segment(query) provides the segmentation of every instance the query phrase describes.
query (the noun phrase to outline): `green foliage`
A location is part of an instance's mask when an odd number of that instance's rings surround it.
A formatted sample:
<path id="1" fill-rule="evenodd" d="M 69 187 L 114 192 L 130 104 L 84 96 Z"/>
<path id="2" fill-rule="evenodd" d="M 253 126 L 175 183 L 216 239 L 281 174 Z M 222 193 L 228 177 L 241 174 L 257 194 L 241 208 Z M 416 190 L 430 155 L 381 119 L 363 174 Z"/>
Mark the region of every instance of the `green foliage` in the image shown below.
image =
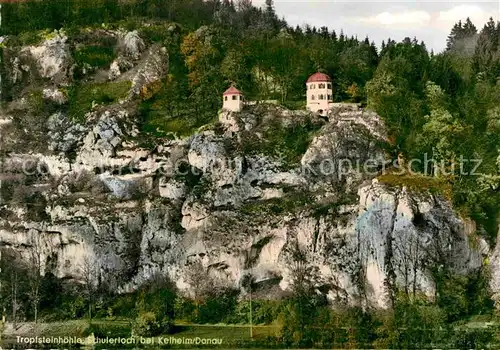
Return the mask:
<path id="1" fill-rule="evenodd" d="M 314 203 L 309 207 L 311 210 L 313 218 L 314 217 L 320 218 L 326 215 L 331 214 L 339 215 L 338 212 L 341 206 L 354 204 L 358 201 L 357 196 L 350 194 L 351 195 L 346 194 L 340 201 L 335 200 L 335 201 L 324 202 L 318 203 Z"/>
<path id="2" fill-rule="evenodd" d="M 280 314 L 282 324 L 281 331 L 281 339 L 286 346 L 310 347 L 321 341 L 323 334 L 320 327 L 316 328 L 318 324 L 328 324 L 328 318 L 326 323 L 321 319 L 323 308 L 323 301 L 313 294 L 301 295 L 296 293 L 284 306 L 284 311 Z"/>
<path id="3" fill-rule="evenodd" d="M 224 291 L 215 297 L 215 296 L 210 297 L 204 300 L 204 302 L 200 305 L 198 305 L 198 310 L 196 319 L 194 321 L 198 323 L 217 323 L 226 322 L 231 314 L 233 313 L 237 303 L 237 297 L 238 293 L 237 291 L 228 289 Z"/>
<path id="4" fill-rule="evenodd" d="M 445 312 L 448 322 L 454 322 L 475 314 L 487 314 L 492 312 L 493 306 L 488 284 L 489 279 L 487 272 L 482 270 L 465 275 L 458 275 L 452 274 L 444 270 L 433 268 L 433 276 L 436 282 L 437 296 L 437 305 Z"/>
<path id="5" fill-rule="evenodd" d="M 208 323 L 212 324 L 234 322 L 238 322 L 247 323 L 248 319 L 242 320 L 235 315 L 237 308 L 237 292 L 233 290 L 226 290 L 216 294 L 207 296 L 200 302 L 187 298 L 179 298 L 176 302 L 175 310 L 180 320 L 196 323 Z"/>
<path id="6" fill-rule="evenodd" d="M 319 339 L 321 334 L 314 326 L 325 316 L 322 312 L 322 309 L 327 306 L 326 299 L 324 295 L 316 293 L 316 288 L 318 277 L 318 271 L 317 267 L 307 264 L 305 260 L 305 255 L 298 245 L 289 249 L 293 260 L 290 266 L 291 274 L 291 284 L 293 293 L 286 305 L 282 314 L 282 323 L 281 336 L 286 346 L 312 347 Z"/>
<path id="7" fill-rule="evenodd" d="M 395 305 L 393 310 L 381 317 L 382 323 L 377 330 L 377 338 L 374 344 L 377 347 L 390 348 L 426 348 L 435 344 L 441 344 L 445 339 L 446 334 L 443 332 L 445 324 L 445 315 L 438 307 L 417 301 L 398 300 Z"/>
<path id="8" fill-rule="evenodd" d="M 136 294 L 122 294 L 114 296 L 113 297 L 110 307 L 114 316 L 132 318 L 135 314 Z"/>
<path id="9" fill-rule="evenodd" d="M 92 109 L 93 103 L 105 105 L 115 103 L 121 99 L 126 97 L 131 87 L 131 82 L 127 81 L 123 81 L 119 82 L 97 83 L 92 83 L 76 86 L 73 87 L 69 94 L 69 113 L 72 118 L 76 120 L 83 120 L 85 114 Z"/>
<path id="10" fill-rule="evenodd" d="M 29 94 L 27 99 L 32 113 L 36 115 L 40 115 L 44 110 L 44 104 L 43 94 L 41 90 L 35 90 Z"/>
<path id="11" fill-rule="evenodd" d="M 453 26 L 453 27 L 447 41 L 447 50 L 456 53 L 466 55 L 471 55 L 474 50 L 475 38 L 477 33 L 477 29 L 468 16 L 464 24 L 461 20 Z"/>
<path id="12" fill-rule="evenodd" d="M 210 4 L 200 0 L 192 0 L 188 2 L 166 2 L 158 0 L 146 0 L 121 2 L 117 0 L 76 0 L 69 2 L 61 2 L 57 0 L 47 0 L 42 2 L 36 1 L 2 4 L 2 15 L 3 21 L 0 35 L 15 34 L 29 30 L 33 31 L 47 28 L 51 30 L 60 28 L 64 26 L 99 26 L 103 23 L 108 24 L 129 19 L 144 18 L 151 18 L 160 19 L 183 23 L 190 28 L 197 28 L 200 23 L 211 23 L 213 9 Z"/>
<path id="13" fill-rule="evenodd" d="M 492 344 L 497 344 L 495 337 L 499 331 L 498 326 L 492 327 L 471 328 L 466 325 L 461 325 L 455 329 L 449 342 L 453 348 L 468 349 L 481 349 L 488 348 L 492 346 Z"/>
<path id="14" fill-rule="evenodd" d="M 139 31 L 141 36 L 148 39 L 152 42 L 156 42 L 164 44 L 171 42 L 174 36 L 179 34 L 180 29 L 176 23 L 166 22 L 168 23 L 162 22 L 158 22 L 150 25 L 146 27 L 141 27 Z"/>
<path id="15" fill-rule="evenodd" d="M 302 99 L 303 100 L 297 101 L 284 101 L 282 105 L 287 108 L 291 110 L 302 110 L 306 109 L 306 101 Z"/>
<path id="16" fill-rule="evenodd" d="M 32 32 L 28 31 L 24 32 L 22 32 L 17 38 L 19 41 L 20 45 L 26 46 L 29 45 L 35 45 L 39 43 L 42 39 L 40 32 L 36 31 Z"/>
<path id="17" fill-rule="evenodd" d="M 310 197 L 302 191 L 288 193 L 285 197 L 279 198 L 272 198 L 267 200 L 255 202 L 250 202 L 241 207 L 239 211 L 244 214 L 253 216 L 256 215 L 260 216 L 264 214 L 271 215 L 279 215 L 284 213 L 293 212 L 298 208 L 302 208 L 311 201 Z"/>
<path id="18" fill-rule="evenodd" d="M 167 278 L 156 276 L 149 282 L 139 290 L 136 301 L 135 309 L 137 315 L 133 326 L 134 332 L 140 335 L 147 336 L 154 336 L 170 332 L 172 330 L 174 315 L 174 308 L 176 297 L 176 291 L 175 287 Z"/>
<path id="19" fill-rule="evenodd" d="M 92 321 L 89 327 L 86 331 L 87 334 L 93 334 L 97 338 L 107 338 L 105 337 L 113 338 L 117 338 L 119 337 L 126 338 L 130 337 L 131 333 L 131 324 L 127 321 L 118 322 L 114 321 L 107 322 L 105 321 Z M 143 322 L 143 327 L 147 329 L 147 327 Z"/>
<path id="20" fill-rule="evenodd" d="M 179 117 L 180 118 L 165 119 L 160 116 L 156 117 L 148 120 L 145 130 L 153 132 L 158 136 L 164 136 L 175 135 L 178 137 L 187 137 L 192 135 L 202 126 L 211 121 L 210 120 L 202 121 L 196 121 L 192 122 L 189 120 Z"/>
<path id="21" fill-rule="evenodd" d="M 252 308 L 252 320 L 254 325 L 270 325 L 276 320 L 283 311 L 284 303 L 276 300 L 252 300 L 252 303 L 248 300 L 242 300 L 237 305 L 229 320 L 231 323 L 240 324 L 246 324 L 249 322 L 250 304 Z"/>
<path id="22" fill-rule="evenodd" d="M 244 134 L 243 149 L 244 154 L 262 154 L 280 159 L 284 168 L 291 168 L 297 165 L 308 147 L 316 131 L 320 129 L 321 125 L 309 118 L 297 121 L 285 126 L 278 117 L 273 119 L 267 124 L 262 126 L 263 130 L 261 139 L 254 131 Z"/>
<path id="23" fill-rule="evenodd" d="M 458 58 L 454 55 L 449 53 L 445 53 L 432 57 L 430 64 L 432 68 L 429 73 L 429 80 L 436 83 L 440 88 L 451 96 L 455 96 L 458 94 L 463 92 L 466 87 L 466 81 L 470 79 L 470 75 L 466 63 L 465 65 L 461 62 L 465 59 Z"/>
<path id="24" fill-rule="evenodd" d="M 73 55 L 76 64 L 80 66 L 87 64 L 93 67 L 105 68 L 109 66 L 115 58 L 115 53 L 113 47 L 93 46 L 84 46 L 76 49 Z"/>
<path id="25" fill-rule="evenodd" d="M 425 147 L 433 149 L 433 159 L 439 163 L 443 163 L 447 166 L 449 166 L 451 161 L 457 158 L 457 154 L 453 150 L 457 148 L 452 144 L 462 139 L 465 127 L 447 111 L 442 109 L 438 110 L 432 110 L 430 115 L 425 116 L 426 122 L 423 126 L 421 137 L 416 141 Z"/>
<path id="26" fill-rule="evenodd" d="M 392 44 L 385 52 L 372 79 L 366 85 L 366 90 L 369 108 L 378 112 L 386 122 L 391 135 L 395 137 L 397 147 L 405 149 L 412 147 L 408 143 L 414 133 L 422 126 L 426 109 L 422 99 L 424 95 L 426 73 L 429 63 L 429 57 L 424 44 L 406 38 L 402 43 Z"/>
<path id="27" fill-rule="evenodd" d="M 163 326 L 163 321 L 158 320 L 157 316 L 154 312 L 150 311 L 141 311 L 136 318 L 133 327 L 134 333 L 145 337 L 149 337 L 156 336 L 162 334 L 166 330 L 164 324 Z"/>
<path id="28" fill-rule="evenodd" d="M 499 52 L 500 48 L 498 43 L 500 36 L 500 27 L 491 17 L 481 31 L 477 40 L 477 44 L 475 47 L 474 57 L 473 58 L 475 71 L 479 73 L 481 78 L 493 84 L 495 84 L 500 72 L 500 65 Z"/>
<path id="29" fill-rule="evenodd" d="M 64 319 L 72 319 L 79 318 L 84 316 L 86 311 L 87 311 L 87 306 L 84 297 L 80 295 L 73 300 L 68 300 L 64 302 L 63 303 L 62 310 L 66 311 L 61 315 L 63 320 Z"/>
<path id="30" fill-rule="evenodd" d="M 176 320 L 187 322 L 195 320 L 196 310 L 196 305 L 191 299 L 180 296 L 178 296 L 175 301 L 174 309 Z"/>
<path id="31" fill-rule="evenodd" d="M 405 186 L 409 189 L 416 192 L 427 192 L 439 194 L 451 199 L 452 193 L 452 187 L 448 180 L 434 177 L 417 174 L 397 174 L 388 172 L 388 173 L 381 175 L 377 178 L 381 183 L 397 187 Z"/>
<path id="32" fill-rule="evenodd" d="M 345 342 L 352 347 L 363 348 L 371 348 L 377 339 L 377 330 L 383 324 L 379 314 L 374 311 L 364 310 L 358 307 L 353 307 L 342 311 L 337 315 L 331 315 L 332 322 L 334 317 L 337 325 L 339 322 L 349 328 L 345 338 Z M 340 341 L 344 340 L 341 336 Z"/>
<path id="33" fill-rule="evenodd" d="M 406 159 L 421 160 L 420 165 L 413 161 L 413 171 L 422 172 L 427 175 L 434 174 L 434 170 L 426 165 L 426 159 L 432 160 L 431 164 L 436 164 L 440 167 L 435 175 L 441 176 L 446 171 L 451 189 L 444 189 L 448 196 L 463 214 L 472 217 L 487 233 L 487 237 L 492 243 L 496 236 L 496 225 L 500 209 L 498 194 L 496 190 L 498 173 L 497 159 L 499 139 L 496 130 L 496 116 L 495 107 L 500 96 L 496 81 L 498 65 L 489 53 L 498 47 L 498 28 L 492 20 L 482 30 L 476 52 L 473 49 L 477 31 L 471 21 L 456 24 L 450 35 L 446 52 L 429 58 L 424 45 L 407 39 L 400 44 L 390 40 L 381 53 L 382 58 L 373 78 L 366 85 L 368 105 L 382 116 L 394 141 L 395 150 L 404 154 Z M 388 175 L 382 179 L 389 183 L 404 182 L 415 186 L 414 177 Z M 473 160 L 481 160 L 481 165 L 476 168 Z"/>
<path id="34" fill-rule="evenodd" d="M 143 102 L 140 109 L 142 130 L 147 133 L 160 137 L 186 137 L 191 135 L 195 132 L 202 126 L 213 122 L 216 115 L 215 109 L 201 109 L 199 105 L 194 101 L 193 97 L 186 97 L 182 96 L 184 89 L 182 83 L 178 81 L 172 74 L 168 79 L 164 81 L 160 90 L 154 97 L 149 100 Z"/>

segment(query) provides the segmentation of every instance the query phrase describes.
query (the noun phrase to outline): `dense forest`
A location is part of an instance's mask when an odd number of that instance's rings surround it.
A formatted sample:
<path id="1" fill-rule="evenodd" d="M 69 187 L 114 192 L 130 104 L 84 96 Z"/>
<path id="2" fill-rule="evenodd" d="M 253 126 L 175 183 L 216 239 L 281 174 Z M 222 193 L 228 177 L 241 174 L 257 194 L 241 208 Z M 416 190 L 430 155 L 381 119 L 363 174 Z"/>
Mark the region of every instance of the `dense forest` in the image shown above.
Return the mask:
<path id="1" fill-rule="evenodd" d="M 3 4 L 0 34 L 8 36 L 10 43 L 34 44 L 43 32 L 62 29 L 69 33 L 78 33 L 82 27 L 116 28 L 121 27 L 139 31 L 142 37 L 165 46 L 169 54 L 169 75 L 157 89 L 140 104 L 144 131 L 157 134 L 161 130 L 175 127 L 184 132 L 212 121 L 221 105 L 220 95 L 232 83 L 245 92 L 249 99 L 276 99 L 289 108 L 304 108 L 305 81 L 310 74 L 319 70 L 332 76 L 336 101 L 357 102 L 377 112 L 386 122 L 393 142 L 391 152 L 396 156 L 401 153 L 406 160 L 422 160 L 413 164 L 413 170 L 427 175 L 440 177 L 453 189 L 450 198 L 461 215 L 472 218 L 478 225 L 478 233 L 492 245 L 496 243 L 500 206 L 500 25 L 492 19 L 480 29 L 468 19 L 457 23 L 451 29 L 445 50 L 440 53 L 429 52 L 424 43 L 412 37 L 397 42 L 389 38 L 378 46 L 368 38 L 351 37 L 325 27 L 291 27 L 276 14 L 272 0 L 267 0 L 263 8 L 255 8 L 249 0 L 77 0 L 71 1 L 46 0 Z M 339 311 L 335 318 L 344 318 L 345 344 L 364 348 L 371 344 L 387 347 L 422 347 L 431 343 L 440 345 L 440 337 L 452 340 L 455 347 L 473 347 L 490 342 L 496 334 L 452 333 L 457 325 L 475 315 L 494 313 L 484 271 L 474 276 L 454 276 L 436 268 L 439 281 L 436 301 L 410 300 L 402 292 L 390 312 L 377 313 L 359 309 Z M 147 323 L 155 307 L 155 298 L 175 300 L 175 312 L 194 322 L 238 322 L 248 304 L 237 304 L 233 291 L 202 290 L 200 300 L 190 301 L 175 296 L 167 282 L 139 291 L 132 296 L 118 297 L 103 291 L 87 291 L 81 295 L 73 289 L 63 293 L 63 286 L 50 275 L 41 284 L 41 310 L 60 310 L 56 318 L 82 317 L 100 302 L 99 311 L 141 318 L 140 322 Z M 328 342 L 331 331 L 320 326 L 333 322 L 333 314 L 326 311 L 324 300 L 318 300 L 310 287 L 302 287 L 284 304 L 265 302 L 256 303 L 256 314 L 264 323 L 279 320 L 284 323 L 279 344 L 308 346 L 319 341 Z M 101 45 L 85 53 L 105 65 L 110 63 L 108 51 Z M 431 158 L 441 166 L 427 168 L 424 160 Z M 161 319 L 170 319 L 173 309 L 161 312 Z M 295 278 L 305 280 L 307 272 L 300 270 Z M 29 296 L 17 302 L 29 305 Z M 52 298 L 54 290 L 61 290 L 57 298 Z M 9 100 L 9 91 L 4 91 L 3 97 Z M 81 78 L 75 74 L 75 83 Z M 13 273 L 22 273 L 11 267 Z"/>

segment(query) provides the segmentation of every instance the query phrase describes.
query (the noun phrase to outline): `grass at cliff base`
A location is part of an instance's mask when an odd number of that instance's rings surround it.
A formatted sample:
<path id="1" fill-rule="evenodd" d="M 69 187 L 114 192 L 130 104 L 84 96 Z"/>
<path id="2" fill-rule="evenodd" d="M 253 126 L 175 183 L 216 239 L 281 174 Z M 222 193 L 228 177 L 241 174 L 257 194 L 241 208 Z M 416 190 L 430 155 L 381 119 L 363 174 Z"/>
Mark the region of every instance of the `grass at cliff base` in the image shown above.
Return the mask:
<path id="1" fill-rule="evenodd" d="M 17 342 L 17 336 L 24 337 L 73 337 L 86 338 L 93 334 L 95 338 L 131 338 L 131 321 L 127 319 L 110 320 L 106 319 L 91 320 L 74 320 L 46 323 L 18 323 L 15 331 L 10 331 L 4 334 L 0 346 L 15 346 Z M 222 339 L 222 343 L 218 345 L 199 345 L 195 347 L 220 348 L 234 348 L 240 346 L 247 346 L 251 343 L 263 344 L 271 337 L 276 336 L 279 330 L 276 326 L 268 325 L 252 326 L 253 338 L 250 337 L 250 325 L 202 324 L 189 324 L 180 322 L 175 324 L 173 333 L 154 337 L 158 343 L 158 338 L 189 339 Z M 119 345 L 113 346 L 96 345 L 95 349 L 114 348 L 133 348 L 133 346 Z M 168 348 L 190 348 L 194 347 L 186 344 L 170 344 Z M 64 344 L 59 347 L 64 349 Z"/>

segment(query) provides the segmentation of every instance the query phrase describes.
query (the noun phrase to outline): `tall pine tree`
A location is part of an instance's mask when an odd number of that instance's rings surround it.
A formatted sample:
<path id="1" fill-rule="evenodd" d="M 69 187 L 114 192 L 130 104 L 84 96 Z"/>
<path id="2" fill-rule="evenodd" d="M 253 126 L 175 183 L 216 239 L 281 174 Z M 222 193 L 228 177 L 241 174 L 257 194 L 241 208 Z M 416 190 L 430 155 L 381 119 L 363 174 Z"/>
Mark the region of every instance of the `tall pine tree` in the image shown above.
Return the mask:
<path id="1" fill-rule="evenodd" d="M 486 78 L 494 82 L 500 74 L 500 54 L 499 50 L 500 28 L 500 23 L 496 23 L 491 17 L 487 24 L 482 29 L 478 39 L 474 54 L 474 68 L 477 73 L 481 73 Z"/>
<path id="2" fill-rule="evenodd" d="M 476 44 L 477 38 L 477 29 L 468 17 L 465 22 L 460 21 L 454 25 L 449 36 L 448 37 L 446 50 L 450 52 L 456 53 L 468 56 L 472 56 L 474 52 L 474 48 Z"/>

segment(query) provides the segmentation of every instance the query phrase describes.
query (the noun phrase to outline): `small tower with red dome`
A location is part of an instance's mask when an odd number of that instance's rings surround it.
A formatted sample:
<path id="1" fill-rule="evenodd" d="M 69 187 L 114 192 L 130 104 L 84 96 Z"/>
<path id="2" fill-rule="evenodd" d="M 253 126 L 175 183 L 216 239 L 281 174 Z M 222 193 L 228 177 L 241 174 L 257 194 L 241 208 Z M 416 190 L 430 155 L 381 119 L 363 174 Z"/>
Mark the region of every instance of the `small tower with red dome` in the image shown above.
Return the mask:
<path id="1" fill-rule="evenodd" d="M 309 77 L 306 82 L 307 92 L 307 101 L 306 108 L 311 111 L 326 116 L 330 110 L 330 106 L 333 102 L 333 94 L 332 81 L 330 77 L 326 74 L 318 72 Z"/>
<path id="2" fill-rule="evenodd" d="M 243 96 L 242 92 L 237 89 L 236 89 L 233 84 L 231 87 L 226 90 L 223 94 L 223 109 L 231 111 L 238 112 L 242 110 L 244 105 Z"/>

